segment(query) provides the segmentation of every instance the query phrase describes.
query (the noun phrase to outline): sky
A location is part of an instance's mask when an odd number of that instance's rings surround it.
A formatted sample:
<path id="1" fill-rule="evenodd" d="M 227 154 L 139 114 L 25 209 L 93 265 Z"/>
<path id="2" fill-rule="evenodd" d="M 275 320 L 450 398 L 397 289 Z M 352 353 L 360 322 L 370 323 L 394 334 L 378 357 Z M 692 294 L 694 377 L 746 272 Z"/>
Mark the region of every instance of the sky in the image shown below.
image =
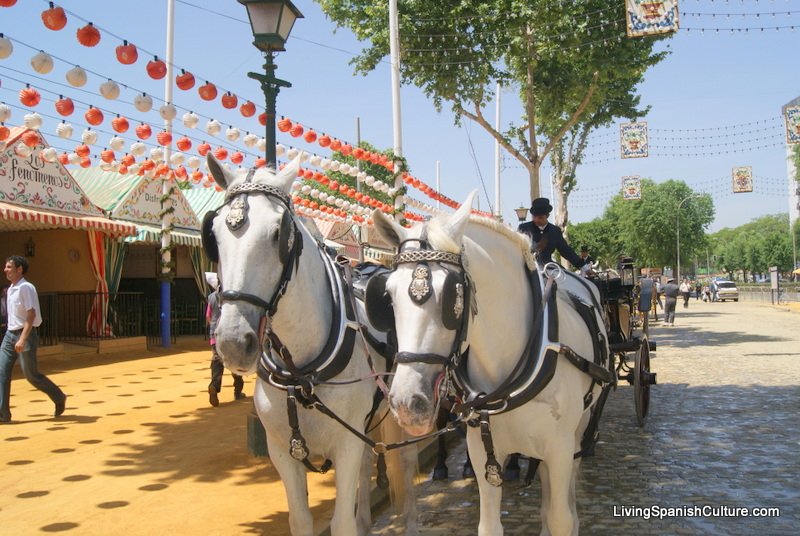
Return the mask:
<path id="1" fill-rule="evenodd" d="M 762 215 L 787 212 L 789 204 L 786 153 L 781 106 L 800 95 L 800 72 L 797 53 L 800 48 L 800 0 L 682 0 L 680 32 L 656 46 L 669 48 L 669 57 L 648 71 L 637 90 L 650 111 L 645 118 L 650 134 L 650 157 L 637 159 L 619 159 L 619 121 L 591 135 L 584 164 L 578 167 L 578 188 L 569 203 L 570 222 L 584 222 L 600 216 L 609 199 L 619 191 L 621 176 L 638 175 L 660 182 L 675 178 L 713 196 L 717 215 L 709 231 L 740 225 Z M 44 117 L 42 131 L 53 146 L 68 151 L 80 142 L 85 108 L 90 104 L 108 111 L 93 155 L 97 155 L 113 133 L 109 123 L 115 112 L 127 116 L 133 128 L 141 120 L 157 126 L 163 123 L 156 110 L 163 102 L 164 80 L 151 80 L 144 69 L 150 55 L 165 56 L 167 0 L 67 0 L 56 3 L 68 10 L 68 24 L 60 31 L 47 30 L 39 19 L 48 2 L 40 0 L 19 0 L 14 6 L 0 9 L 0 31 L 13 40 L 14 52 L 0 62 L 0 99 L 13 107 L 10 125 L 20 124 L 26 111 L 16 96 L 26 82 L 41 90 L 43 101 L 34 109 Z M 361 138 L 382 150 L 394 147 L 389 58 L 367 76 L 356 75 L 349 62 L 363 47 L 347 29 L 337 29 L 312 0 L 295 1 L 305 18 L 298 20 L 283 52 L 277 55 L 277 76 L 292 83 L 278 94 L 278 113 L 317 131 L 354 143 L 359 122 Z M 177 134 L 245 151 L 240 139 L 236 144 L 206 134 L 203 127 L 211 117 L 245 132 L 263 135 L 263 127 L 255 120 L 198 97 L 197 88 L 207 80 L 262 107 L 264 98 L 257 82 L 247 77 L 247 71 L 261 72 L 263 58 L 254 45 L 244 6 L 233 0 L 175 0 L 174 64 L 193 73 L 199 82 L 191 91 L 174 90 L 173 102 L 178 109 Z M 401 90 L 402 146 L 412 174 L 433 187 L 439 162 L 441 192 L 460 202 L 472 189 L 479 189 L 479 209 L 488 210 L 494 205 L 494 143 L 487 133 L 467 120 L 457 127 L 449 111 L 438 112 L 420 89 L 404 85 Z M 506 221 L 517 222 L 513 208 L 529 204 L 528 177 L 517 161 L 507 155 L 503 159 L 501 177 L 501 212 Z M 76 113 L 67 119 L 76 129 L 70 141 L 54 134 L 59 120 L 52 106 L 59 92 L 76 100 Z M 753 166 L 755 192 L 732 194 L 731 169 L 737 166 Z M 520 106 L 514 90 L 503 91 L 501 122 L 520 121 Z M 77 43 L 76 30 L 91 21 L 101 29 L 101 43 L 89 49 Z M 117 62 L 113 51 L 125 39 L 137 45 L 140 59 L 128 67 Z M 78 90 L 66 84 L 64 74 L 76 64 L 90 71 L 87 85 Z M 37 74 L 29 61 L 41 49 L 55 57 L 54 70 L 48 74 Z M 277 142 L 327 156 L 327 150 L 279 132 Z M 129 104 L 138 92 L 147 92 L 156 100 L 153 112 L 140 113 Z M 108 101 L 97 90 L 109 77 L 124 87 L 118 100 Z M 179 121 L 187 109 L 201 116 L 199 128 L 190 132 Z M 541 192 L 550 195 L 548 163 L 543 167 Z M 436 205 L 418 191 L 412 197 Z M 485 113 L 494 122 L 494 104 Z"/>

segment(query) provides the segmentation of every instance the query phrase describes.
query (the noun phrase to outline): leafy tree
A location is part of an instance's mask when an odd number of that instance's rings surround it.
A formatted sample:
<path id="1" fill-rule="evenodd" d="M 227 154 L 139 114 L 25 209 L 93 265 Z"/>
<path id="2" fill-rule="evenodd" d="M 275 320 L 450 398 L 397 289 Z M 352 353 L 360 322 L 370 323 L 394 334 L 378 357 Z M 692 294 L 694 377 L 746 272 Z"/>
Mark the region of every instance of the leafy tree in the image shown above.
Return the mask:
<path id="1" fill-rule="evenodd" d="M 551 155 L 558 172 L 560 198 L 565 199 L 575 185 L 575 170 L 581 159 L 589 131 L 618 117 L 636 118 L 644 114 L 634 90 L 647 68 L 661 60 L 666 54 L 651 52 L 656 38 L 630 39 L 624 37 L 624 3 L 617 0 L 439 0 L 435 2 L 416 0 L 400 0 L 398 4 L 402 79 L 423 89 L 439 110 L 447 103 L 455 114 L 456 124 L 466 116 L 485 129 L 528 170 L 531 200 L 539 196 L 540 166 Z M 370 43 L 353 62 L 357 72 L 367 73 L 375 69 L 389 51 L 388 17 L 385 4 L 367 0 L 317 0 L 325 13 L 340 27 L 347 27 L 361 40 Z M 492 99 L 496 82 L 517 89 L 523 109 L 522 118 L 497 132 L 483 114 Z"/>
<path id="2" fill-rule="evenodd" d="M 770 266 L 777 266 L 780 272 L 790 272 L 793 263 L 792 240 L 791 234 L 787 232 L 788 224 L 788 213 L 764 216 L 735 228 L 725 228 L 711 236 L 712 247 L 721 267 L 731 276 L 741 270 L 746 280 L 751 273 L 768 273 Z"/>

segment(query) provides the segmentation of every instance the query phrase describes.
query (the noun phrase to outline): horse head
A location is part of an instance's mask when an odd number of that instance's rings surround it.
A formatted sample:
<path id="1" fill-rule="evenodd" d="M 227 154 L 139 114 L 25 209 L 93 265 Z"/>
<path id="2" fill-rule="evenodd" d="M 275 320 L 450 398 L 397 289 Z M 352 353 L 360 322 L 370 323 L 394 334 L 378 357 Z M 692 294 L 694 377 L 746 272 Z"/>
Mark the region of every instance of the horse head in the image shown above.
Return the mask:
<path id="1" fill-rule="evenodd" d="M 381 297 L 393 307 L 398 346 L 395 372 L 390 389 L 389 402 L 392 411 L 399 424 L 410 434 L 421 435 L 429 431 L 433 426 L 441 396 L 439 392 L 446 367 L 452 366 L 454 355 L 459 353 L 469 315 L 469 280 L 461 259 L 463 236 L 470 214 L 474 191 L 455 213 L 438 217 L 425 224 L 407 230 L 378 211 L 372 213 L 376 228 L 381 235 L 398 249 L 393 272 L 380 285 L 386 284 Z M 368 302 L 368 311 L 376 304 Z"/>
<path id="2" fill-rule="evenodd" d="M 209 153 L 207 160 L 209 170 L 215 180 L 225 191 L 225 202 L 220 208 L 206 214 L 203 223 L 203 244 L 209 259 L 217 263 L 222 300 L 221 312 L 216 334 L 216 346 L 227 368 L 237 375 L 248 375 L 254 373 L 262 352 L 267 317 L 272 315 L 301 249 L 301 242 L 292 209 L 290 189 L 299 167 L 299 157 L 277 173 L 266 167 L 243 174 L 233 173 L 225 168 Z"/>

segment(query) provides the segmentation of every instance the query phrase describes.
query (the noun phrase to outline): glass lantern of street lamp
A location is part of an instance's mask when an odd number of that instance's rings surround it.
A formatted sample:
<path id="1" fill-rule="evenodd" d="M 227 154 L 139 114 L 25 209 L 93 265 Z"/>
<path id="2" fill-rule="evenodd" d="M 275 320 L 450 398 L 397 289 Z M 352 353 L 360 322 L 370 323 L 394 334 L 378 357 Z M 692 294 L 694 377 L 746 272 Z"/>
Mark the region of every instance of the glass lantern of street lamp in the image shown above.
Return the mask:
<path id="1" fill-rule="evenodd" d="M 621 279 L 621 283 L 623 287 L 634 287 L 636 282 L 635 275 L 635 269 L 633 259 L 629 257 L 623 257 L 619 259 L 618 268 Z"/>
<path id="2" fill-rule="evenodd" d="M 246 7 L 252 30 L 255 39 L 253 44 L 264 52 L 285 51 L 284 46 L 297 18 L 303 18 L 302 13 L 288 0 L 237 0 Z"/>
<path id="3" fill-rule="evenodd" d="M 528 208 L 523 206 L 521 206 L 515 209 L 514 209 L 517 216 L 520 222 L 524 222 L 526 220 L 528 212 Z"/>

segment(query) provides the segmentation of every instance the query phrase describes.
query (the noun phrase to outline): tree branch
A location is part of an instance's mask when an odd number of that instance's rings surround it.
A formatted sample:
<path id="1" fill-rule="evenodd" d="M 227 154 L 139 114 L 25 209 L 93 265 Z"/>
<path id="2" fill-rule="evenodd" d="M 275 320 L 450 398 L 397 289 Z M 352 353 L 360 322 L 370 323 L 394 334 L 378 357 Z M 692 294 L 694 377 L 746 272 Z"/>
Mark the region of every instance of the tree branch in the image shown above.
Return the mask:
<path id="1" fill-rule="evenodd" d="M 581 115 L 588 105 L 594 92 L 597 88 L 597 81 L 599 77 L 599 73 L 597 70 L 592 77 L 592 81 L 588 90 L 582 101 L 570 118 L 549 141 L 543 150 L 541 157 L 543 158 L 551 151 L 554 146 L 564 135 L 579 119 Z"/>
<path id="2" fill-rule="evenodd" d="M 471 113 L 463 108 L 460 103 L 456 102 L 454 104 L 458 112 L 472 120 L 481 126 L 506 150 L 513 156 L 519 160 L 528 170 L 532 164 L 529 159 L 512 145 L 506 141 L 504 137 L 492 127 L 489 123 L 483 116 L 477 104 L 475 113 Z"/>

